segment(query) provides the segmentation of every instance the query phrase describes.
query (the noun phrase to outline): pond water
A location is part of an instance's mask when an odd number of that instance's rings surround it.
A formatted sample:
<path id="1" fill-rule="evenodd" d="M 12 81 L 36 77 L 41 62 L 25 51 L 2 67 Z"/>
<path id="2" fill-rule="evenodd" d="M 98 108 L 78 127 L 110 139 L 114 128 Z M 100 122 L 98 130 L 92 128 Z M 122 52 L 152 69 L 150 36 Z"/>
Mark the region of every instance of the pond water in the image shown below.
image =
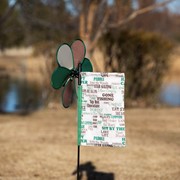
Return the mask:
<path id="1" fill-rule="evenodd" d="M 13 112 L 20 113 L 27 113 L 35 110 L 41 107 L 43 104 L 42 91 L 43 93 L 42 88 L 39 87 L 37 83 L 28 83 L 24 81 L 17 80 L 1 79 L 0 88 L 0 112 L 9 113 L 15 113 Z M 172 83 L 163 86 L 160 93 L 160 102 L 171 106 L 180 106 L 180 84 Z"/>
<path id="2" fill-rule="evenodd" d="M 171 106 L 180 106 L 180 84 L 176 83 L 169 83 L 171 84 L 164 85 L 162 88 L 160 95 L 160 100 L 161 102 Z"/>
<path id="3" fill-rule="evenodd" d="M 42 101 L 42 90 L 38 85 L 37 83 L 28 83 L 24 81 L 8 79 L 1 81 L 0 90 L 0 111 L 6 113 L 15 113 L 13 112 L 22 113 L 27 113 L 37 109 L 42 106 L 43 102 Z"/>

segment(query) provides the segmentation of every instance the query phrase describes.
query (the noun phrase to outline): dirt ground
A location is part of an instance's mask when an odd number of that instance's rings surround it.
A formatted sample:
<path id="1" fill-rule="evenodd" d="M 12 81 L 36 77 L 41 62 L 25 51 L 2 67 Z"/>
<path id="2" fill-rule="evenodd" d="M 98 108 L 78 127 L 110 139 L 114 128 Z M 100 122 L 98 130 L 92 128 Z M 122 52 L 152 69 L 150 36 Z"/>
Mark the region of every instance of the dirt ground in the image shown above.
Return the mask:
<path id="1" fill-rule="evenodd" d="M 76 138 L 77 126 L 75 109 L 51 109 L 41 110 L 27 116 L 13 115 L 0 115 L 0 180 L 57 180 L 75 180 L 77 176 L 72 174 L 76 168 L 76 161 L 77 153 Z M 178 180 L 180 176 L 180 109 L 128 109 L 126 112 L 126 125 L 127 147 L 123 148 L 99 147 L 81 147 L 81 157 L 82 179 L 85 180 L 92 173 L 97 174 L 104 174 L 105 179 L 111 176 L 110 180 Z"/>

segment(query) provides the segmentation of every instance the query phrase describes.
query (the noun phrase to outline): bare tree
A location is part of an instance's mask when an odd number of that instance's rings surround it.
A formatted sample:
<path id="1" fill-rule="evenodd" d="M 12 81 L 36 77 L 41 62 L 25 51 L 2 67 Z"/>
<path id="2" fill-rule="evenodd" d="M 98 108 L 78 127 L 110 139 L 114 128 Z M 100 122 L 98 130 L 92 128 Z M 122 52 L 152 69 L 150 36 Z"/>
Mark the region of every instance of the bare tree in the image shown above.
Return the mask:
<path id="1" fill-rule="evenodd" d="M 109 29 L 119 28 L 120 27 L 127 24 L 139 16 L 143 14 L 164 6 L 175 0 L 164 0 L 163 2 L 157 3 L 156 0 L 137 0 L 138 6 L 137 10 L 133 8 L 133 0 L 114 0 L 112 4 L 109 4 L 109 0 L 63 0 L 67 3 L 70 3 L 76 13 L 79 17 L 79 33 L 80 37 L 84 40 L 87 46 L 87 52 L 90 57 L 94 49 L 94 48 L 102 34 Z M 21 0 L 16 0 L 14 4 L 8 8 L 4 15 L 0 17 L 0 24 L 6 19 L 18 3 Z M 42 25 L 43 26 L 50 26 L 48 22 L 44 21 L 44 20 L 33 17 L 33 21 Z M 59 29 L 63 26 L 53 25 L 53 28 Z"/>
<path id="2" fill-rule="evenodd" d="M 99 39 L 102 35 L 105 32 L 109 29 L 119 28 L 120 27 L 127 24 L 133 20 L 140 15 L 149 12 L 153 10 L 164 6 L 169 3 L 173 1 L 174 0 L 165 0 L 162 2 L 158 3 L 154 0 L 149 0 L 145 1 L 139 0 L 139 5 L 138 9 L 134 10 L 132 3 L 133 3 L 132 0 L 125 0 L 127 1 L 119 0 L 115 0 L 113 4 L 108 4 L 108 0 L 100 0 L 102 1 L 96 0 L 71 0 L 72 5 L 73 4 L 76 11 L 79 15 L 79 32 L 80 36 L 85 42 L 87 46 L 87 50 L 88 56 L 92 56 L 91 55 Z"/>
<path id="3" fill-rule="evenodd" d="M 5 10 L 3 14 L 1 14 L 0 19 L 0 26 L 6 21 L 9 16 L 10 18 L 10 16 L 12 13 L 14 9 L 18 3 L 18 0 L 16 0 L 12 6 L 8 6 L 6 10 Z"/>

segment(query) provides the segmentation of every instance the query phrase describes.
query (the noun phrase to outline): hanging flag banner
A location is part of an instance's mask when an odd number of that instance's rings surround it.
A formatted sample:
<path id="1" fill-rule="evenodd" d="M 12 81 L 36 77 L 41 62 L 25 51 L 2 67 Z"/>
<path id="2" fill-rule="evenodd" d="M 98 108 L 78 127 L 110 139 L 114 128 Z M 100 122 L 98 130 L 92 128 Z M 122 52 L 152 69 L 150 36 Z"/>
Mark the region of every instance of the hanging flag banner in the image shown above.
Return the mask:
<path id="1" fill-rule="evenodd" d="M 81 72 L 81 84 L 78 88 L 78 145 L 87 146 L 102 146 L 119 147 L 123 147 L 126 145 L 125 130 L 124 100 L 124 95 L 125 77 L 124 73 L 99 73 L 85 72 Z"/>

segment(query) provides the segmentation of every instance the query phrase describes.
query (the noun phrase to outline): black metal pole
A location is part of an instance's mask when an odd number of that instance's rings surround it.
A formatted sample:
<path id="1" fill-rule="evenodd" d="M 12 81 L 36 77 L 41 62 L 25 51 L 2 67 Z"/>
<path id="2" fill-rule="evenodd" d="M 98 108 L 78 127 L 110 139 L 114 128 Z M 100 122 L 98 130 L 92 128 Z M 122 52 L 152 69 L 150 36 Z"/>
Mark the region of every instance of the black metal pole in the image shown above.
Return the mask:
<path id="1" fill-rule="evenodd" d="M 78 85 L 81 85 L 81 77 L 80 72 L 81 74 L 82 68 L 81 63 L 79 63 L 78 66 Z"/>
<path id="2" fill-rule="evenodd" d="M 80 161 L 80 145 L 78 145 L 78 149 L 77 158 L 77 180 L 80 180 L 79 165 Z"/>
<path id="3" fill-rule="evenodd" d="M 80 169 L 79 171 L 80 159 L 80 145 L 78 145 L 78 147 L 77 152 L 78 150 L 77 155 L 77 180 L 80 180 L 80 171 L 79 173 Z M 81 63 L 79 63 L 78 66 L 78 85 L 81 85 L 81 74 L 80 76 L 81 68 Z"/>

